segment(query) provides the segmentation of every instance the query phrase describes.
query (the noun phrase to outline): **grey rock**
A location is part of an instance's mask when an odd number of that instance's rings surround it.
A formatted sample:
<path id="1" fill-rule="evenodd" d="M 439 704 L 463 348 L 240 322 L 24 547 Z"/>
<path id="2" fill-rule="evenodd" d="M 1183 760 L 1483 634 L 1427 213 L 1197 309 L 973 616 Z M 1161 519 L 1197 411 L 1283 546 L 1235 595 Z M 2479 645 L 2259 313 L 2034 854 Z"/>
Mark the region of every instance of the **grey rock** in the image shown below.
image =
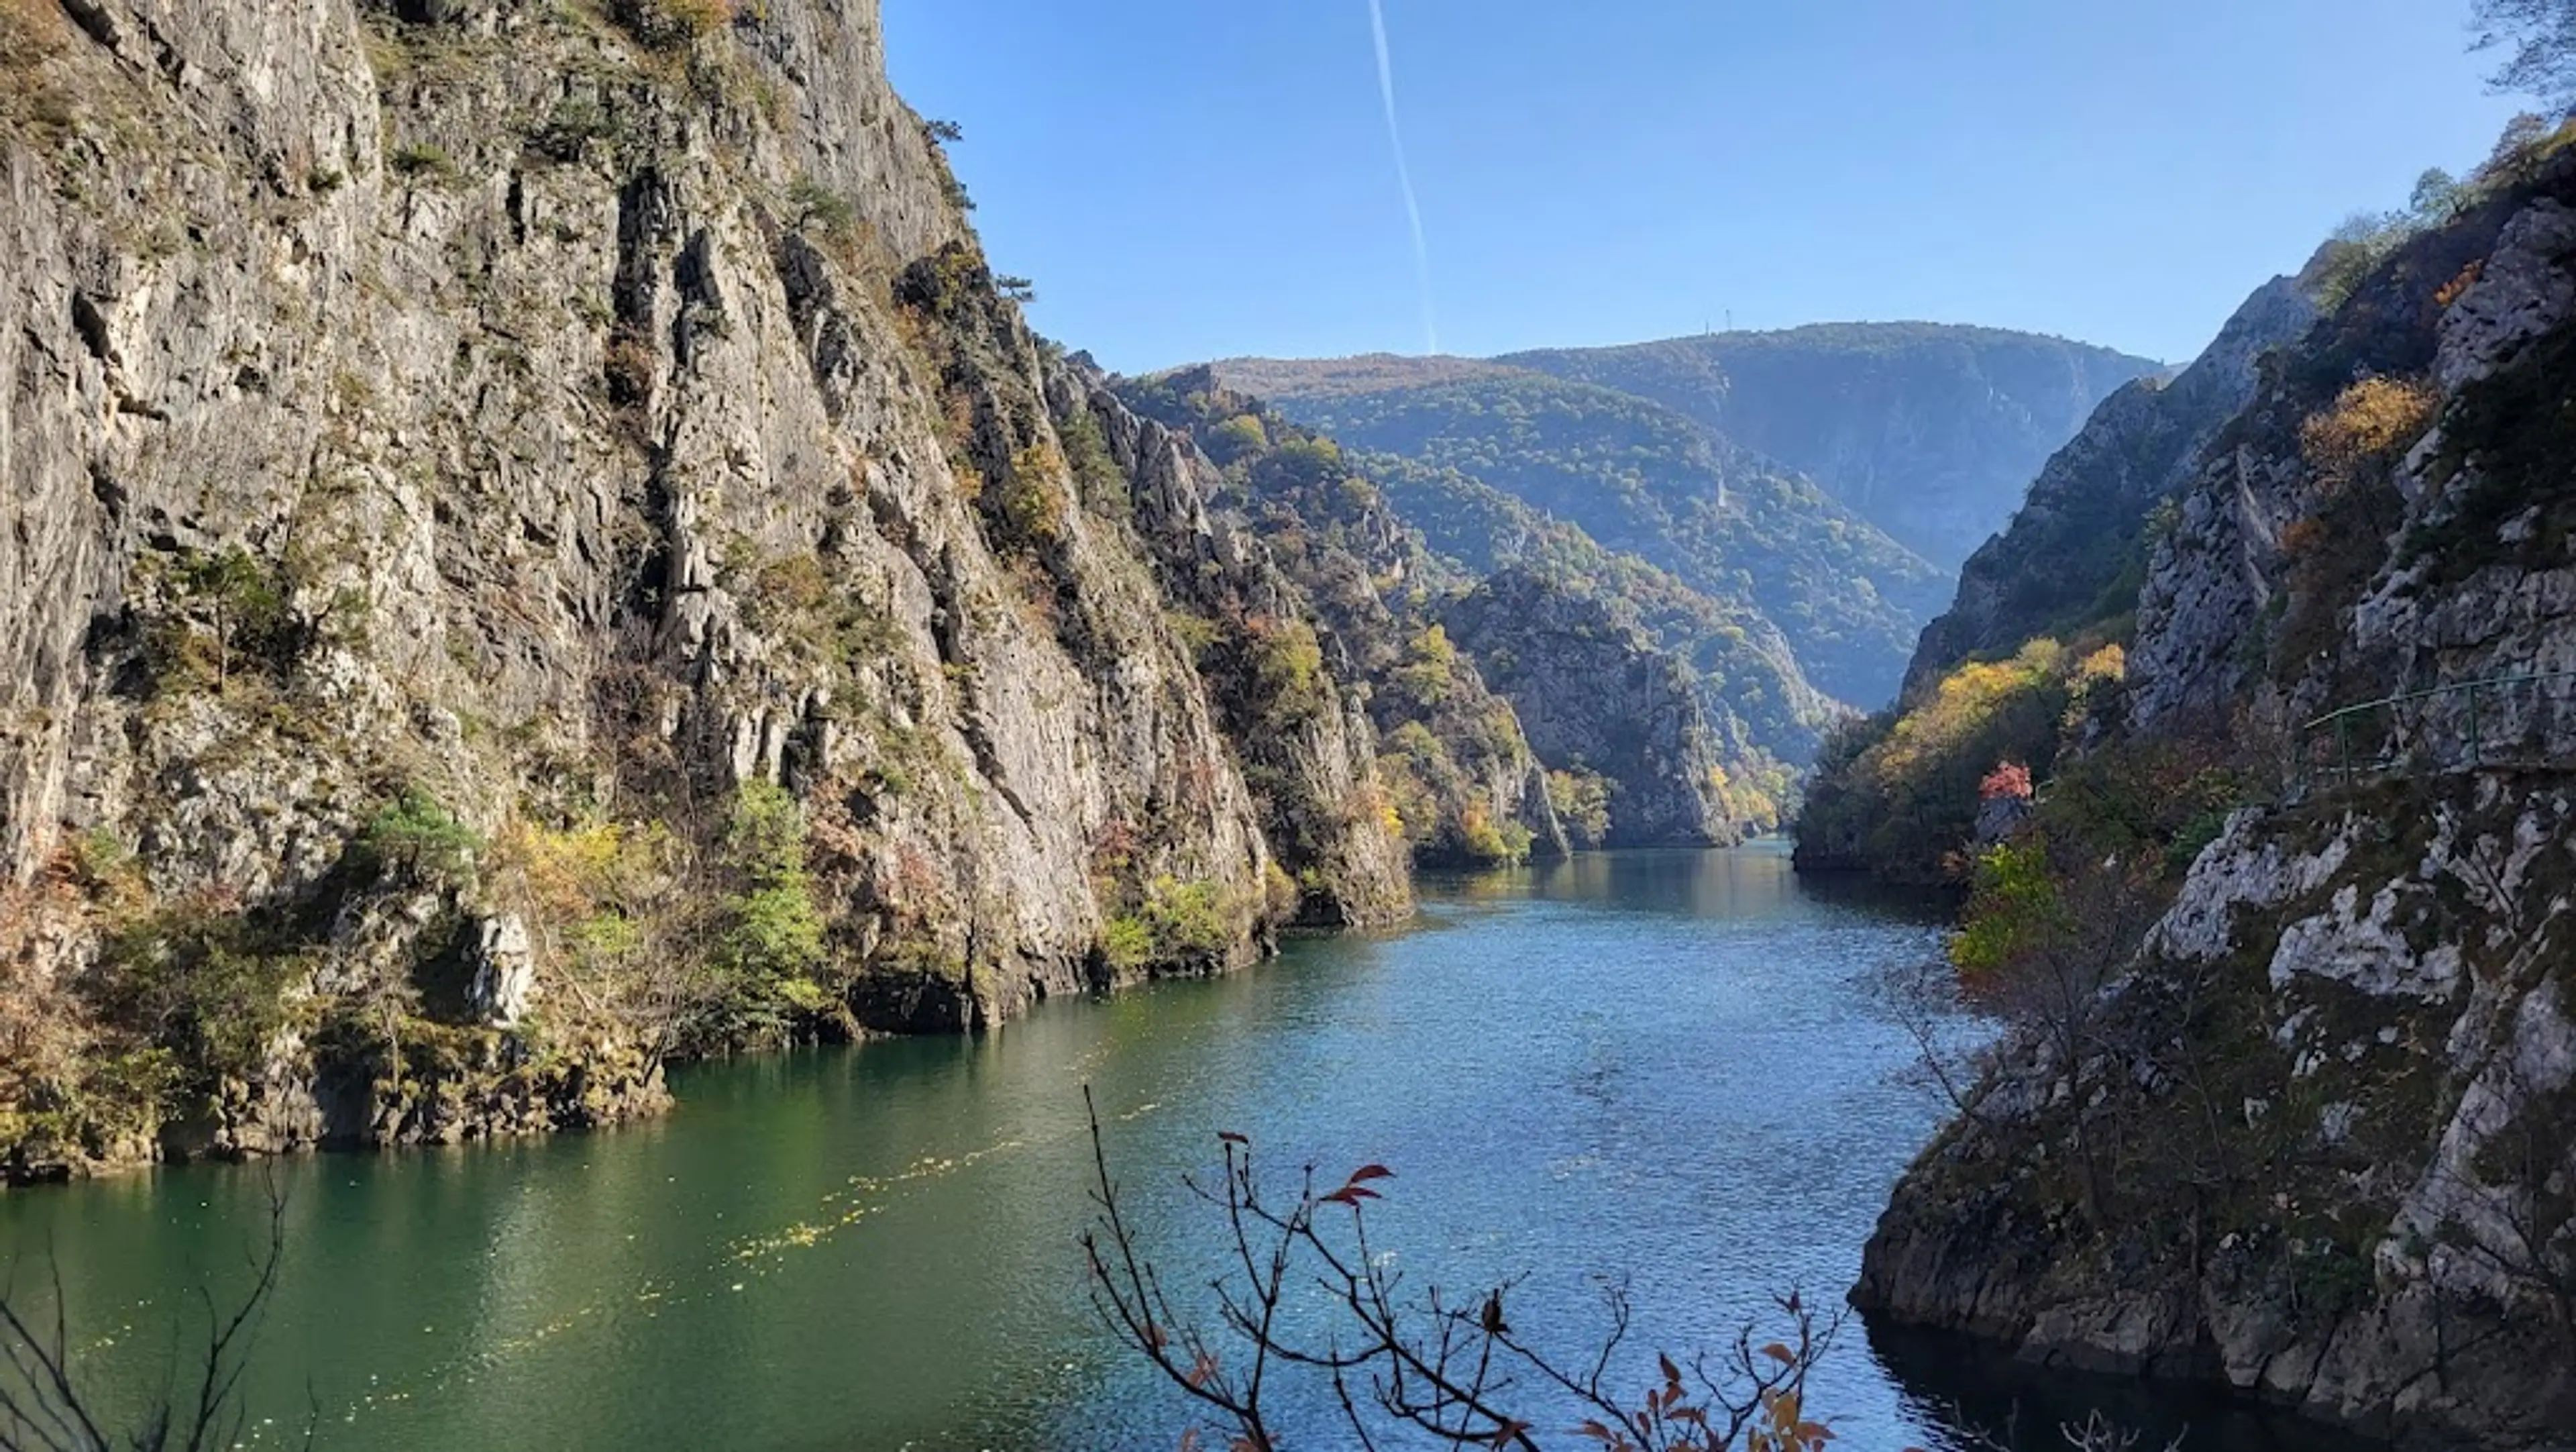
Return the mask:
<path id="1" fill-rule="evenodd" d="M 2116 585 L 2129 557 L 2150 547 L 2141 534 L 2154 506 L 2181 493 L 2202 450 L 2253 395 L 2260 355 L 2303 334 L 2318 315 L 2300 280 L 2283 276 L 2252 293 L 2199 358 L 2170 380 L 2140 377 L 2105 399 L 2075 438 L 2048 460 L 2010 524 L 1968 558 L 1951 609 L 1924 629 L 1906 673 L 1904 698 L 1915 699 L 1966 659 L 2008 653 L 2089 609 Z"/>
<path id="2" fill-rule="evenodd" d="M 473 977 L 468 996 L 474 1015 L 496 1028 L 514 1028 L 526 1017 L 537 991 L 536 956 L 525 920 L 514 913 L 478 923 Z"/>
<path id="3" fill-rule="evenodd" d="M 565 9 L 496 0 L 303 0 L 271 7 L 90 0 L 78 40 L 42 65 L 81 106 L 60 133 L 0 126 L 0 548 L 0 889 L 27 895 L 67 843 L 120 843 L 152 902 L 209 902 L 325 926 L 308 942 L 315 1016 L 362 1027 L 372 1058 L 329 1038 L 287 1045 L 169 1138 L 173 1152 L 255 1153 L 327 1142 L 413 1142 L 616 1121 L 664 1103 L 657 1043 L 599 982 L 556 973 L 572 950 L 508 844 L 602 822 L 720 848 L 726 804 L 747 782 L 783 782 L 811 826 L 812 894 L 850 1029 L 963 1031 L 1002 1023 L 1045 996 L 1252 962 L 1271 942 L 1277 863 L 1290 843 L 1316 867 L 1311 906 L 1347 921 L 1385 921 L 1408 906 L 1399 853 L 1350 809 L 1369 789 L 1369 725 L 1342 681 L 1293 743 L 1293 769 L 1255 793 L 1217 692 L 1171 629 L 1153 551 L 1129 526 L 1084 510 L 1048 407 L 1046 356 L 984 270 L 936 141 L 886 83 L 876 0 L 773 0 L 703 39 L 685 68 Z M 1161 962 L 1109 964 L 1103 935 L 1139 882 L 1203 887 L 1226 942 Z M 1309 608 L 1264 571 L 1260 548 L 1176 497 L 1138 516 L 1290 620 Z M 407 796 L 434 802 L 486 848 L 470 871 L 368 857 L 367 824 Z M 419 1078 L 380 1042 L 412 1014 L 459 1032 L 446 1068 Z M 66 920 L 14 972 L 52 983 L 88 961 L 96 934 Z M 430 965 L 477 959 L 482 991 L 440 989 Z M 94 1164 L 133 1158 L 132 1142 L 82 1152 Z M 1134 841 L 1115 873 L 1100 858 L 1111 839 Z M 232 560 L 253 584 L 207 586 Z"/>
<path id="4" fill-rule="evenodd" d="M 1703 714 L 1690 671 L 1600 601 L 1547 576 L 1516 568 L 1499 571 L 1447 611 L 1448 632 L 1477 658 L 1494 688 L 1512 702 L 1536 751 L 1546 760 L 1596 771 L 1615 783 L 1607 844 L 1617 846 L 1725 845 L 1741 839 L 1744 825 L 1729 818 L 1717 785 L 1721 775 L 1716 739 Z"/>

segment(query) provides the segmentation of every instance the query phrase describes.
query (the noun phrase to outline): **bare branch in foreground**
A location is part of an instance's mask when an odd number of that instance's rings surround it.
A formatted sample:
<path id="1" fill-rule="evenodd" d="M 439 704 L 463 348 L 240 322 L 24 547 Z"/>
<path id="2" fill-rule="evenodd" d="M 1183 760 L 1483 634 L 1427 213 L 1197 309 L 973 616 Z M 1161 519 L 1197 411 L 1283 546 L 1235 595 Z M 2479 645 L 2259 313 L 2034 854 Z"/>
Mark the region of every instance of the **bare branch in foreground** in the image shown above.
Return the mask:
<path id="1" fill-rule="evenodd" d="M 212 1452 L 242 1445 L 249 1418 L 241 1388 L 264 1312 L 275 1291 L 284 1253 L 284 1200 L 272 1186 L 266 1246 L 249 1256 L 252 1285 L 228 1306 L 206 1287 L 198 1292 L 205 1321 L 205 1343 L 190 1387 L 171 1383 L 130 1428 L 104 1426 L 94 1392 L 82 1384 L 74 1359 L 59 1266 L 49 1266 L 50 1316 L 31 1311 L 9 1286 L 0 1286 L 0 1452 Z M 307 1420 L 304 1442 L 311 1447 L 319 1414 Z"/>
<path id="2" fill-rule="evenodd" d="M 1255 1172 L 1252 1144 L 1241 1134 L 1221 1134 L 1222 1179 L 1188 1188 L 1224 1219 L 1229 1235 L 1224 1267 L 1207 1283 L 1216 1309 L 1207 1326 L 1177 1308 L 1154 1261 L 1141 1246 L 1109 1164 L 1097 1112 L 1085 1087 L 1094 1152 L 1096 1223 L 1082 1236 L 1095 1306 L 1111 1332 L 1162 1371 L 1235 1452 L 1279 1452 L 1283 1442 L 1272 1393 L 1283 1373 L 1322 1379 L 1356 1447 L 1372 1452 L 1400 1435 L 1454 1448 L 1541 1449 L 1545 1439 L 1621 1452 L 1821 1452 L 1834 1434 L 1805 1407 L 1806 1381 L 1839 1329 L 1841 1315 L 1821 1316 L 1794 1293 L 1777 1300 L 1785 1335 L 1760 1343 L 1749 1327 L 1719 1353 L 1656 1360 L 1656 1375 L 1623 1388 L 1618 1367 L 1633 1324 L 1624 1286 L 1606 1294 L 1607 1328 L 1584 1356 L 1571 1363 L 1552 1357 L 1506 1319 L 1511 1282 L 1461 1298 L 1431 1286 L 1414 1296 L 1370 1237 L 1366 1208 L 1394 1171 L 1371 1163 L 1334 1182 L 1305 1167 L 1290 1194 L 1270 1188 Z M 1329 1326 L 1291 1329 L 1280 1314 L 1290 1296 L 1321 1293 Z M 1181 1446 L 1196 1449 L 1204 1428 L 1192 1427 Z"/>

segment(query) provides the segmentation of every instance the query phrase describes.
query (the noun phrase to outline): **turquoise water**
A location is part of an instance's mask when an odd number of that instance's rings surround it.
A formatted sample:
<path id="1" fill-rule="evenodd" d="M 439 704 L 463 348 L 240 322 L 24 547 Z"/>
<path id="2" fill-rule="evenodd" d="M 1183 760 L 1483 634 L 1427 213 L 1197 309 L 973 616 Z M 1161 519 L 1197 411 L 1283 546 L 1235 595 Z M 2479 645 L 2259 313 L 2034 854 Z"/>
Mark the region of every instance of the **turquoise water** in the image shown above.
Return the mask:
<path id="1" fill-rule="evenodd" d="M 1395 1167 L 1373 1230 L 1417 1282 L 1469 1287 L 1524 1273 L 1513 1320 L 1561 1329 L 1569 1349 L 1597 1326 L 1601 1284 L 1633 1275 L 1640 1330 L 1661 1347 L 1715 1346 L 1789 1285 L 1837 1305 L 1889 1185 L 1933 1125 L 1932 1104 L 1900 1078 L 1913 1044 L 1875 994 L 1885 972 L 1938 947 L 1922 915 L 1820 895 L 1791 876 L 1783 849 L 1622 855 L 1425 889 L 1425 917 L 1403 933 L 1296 941 L 1275 964 L 1219 982 L 1160 985 L 1095 1002 L 1057 1003 L 983 1041 L 907 1041 L 698 1068 L 676 1077 L 680 1108 L 665 1121 L 610 1133 L 437 1151 L 199 1167 L 0 1198 L 0 1252 L 60 1265 L 86 1369 L 128 1398 L 151 1386 L 196 1286 L 234 1284 L 281 1194 L 290 1250 L 251 1381 L 271 1441 L 318 1413 L 321 1446 L 423 1452 L 495 1448 L 1170 1449 L 1185 1422 L 1177 1399 L 1106 1339 L 1087 1304 L 1076 1237 L 1090 1217 L 1081 1085 L 1095 1087 L 1118 1177 L 1176 1285 L 1213 1273 L 1216 1227 L 1178 1181 L 1215 1163 L 1218 1130 L 1249 1134 L 1267 1164 Z M 1872 1346 L 1855 1324 L 1837 1346 L 1814 1395 L 1855 1450 L 1944 1445 L 1954 1397 L 1994 1416 L 2006 1396 L 2115 1397 L 2122 1388 L 2013 1385 L 1940 1353 Z M 2313 1434 L 2203 1416 L 2193 1449 L 2325 1448 Z M 1309 1447 L 1339 1447 L 1317 1401 L 1291 1397 Z"/>

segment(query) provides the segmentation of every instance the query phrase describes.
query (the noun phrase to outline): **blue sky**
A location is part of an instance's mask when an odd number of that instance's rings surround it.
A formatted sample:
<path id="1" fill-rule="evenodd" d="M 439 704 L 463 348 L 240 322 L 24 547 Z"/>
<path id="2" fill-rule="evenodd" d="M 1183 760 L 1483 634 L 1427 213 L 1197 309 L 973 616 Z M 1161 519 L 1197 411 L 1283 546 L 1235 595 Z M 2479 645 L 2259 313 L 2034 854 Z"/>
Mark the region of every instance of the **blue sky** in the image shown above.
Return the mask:
<path id="1" fill-rule="evenodd" d="M 2254 285 L 2297 264 L 2351 210 L 2399 204 L 2425 165 L 2473 166 L 2517 104 L 2484 93 L 2487 57 L 2464 55 L 2466 0 L 2071 0 L 1383 0 L 1405 141 L 1428 242 L 1432 305 L 1443 351 L 1468 354 L 1656 338 L 1712 327 L 1914 317 L 2053 332 L 2174 361 L 2191 356 Z M 1037 282 L 1036 326 L 1126 372 L 1215 356 L 1427 351 L 1410 231 L 1382 111 L 1367 0 L 1115 0 L 1092 6 L 1012 0 L 884 0 L 892 73 L 916 108 L 967 128 L 953 153 L 996 267 Z"/>

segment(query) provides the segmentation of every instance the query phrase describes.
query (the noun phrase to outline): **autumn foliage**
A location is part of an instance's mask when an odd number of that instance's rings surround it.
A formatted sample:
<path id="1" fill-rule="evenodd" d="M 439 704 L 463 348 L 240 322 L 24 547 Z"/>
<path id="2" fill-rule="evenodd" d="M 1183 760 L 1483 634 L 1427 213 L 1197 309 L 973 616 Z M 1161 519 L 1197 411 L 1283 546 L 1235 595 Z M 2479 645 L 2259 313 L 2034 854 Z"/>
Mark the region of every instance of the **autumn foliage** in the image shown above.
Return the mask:
<path id="1" fill-rule="evenodd" d="M 2350 385 L 2328 409 L 2306 419 L 2299 430 L 2303 456 L 2317 473 L 2320 485 L 2330 493 L 2350 482 L 2364 464 L 2392 457 L 2414 443 L 2432 424 L 2439 396 L 2424 382 L 2375 377 Z"/>
<path id="2" fill-rule="evenodd" d="M 1979 783 L 1979 794 L 1982 801 L 1991 802 L 2002 799 L 2028 801 L 2034 796 L 2034 787 L 2029 769 L 2019 763 L 2007 760 L 2001 763 Z"/>

